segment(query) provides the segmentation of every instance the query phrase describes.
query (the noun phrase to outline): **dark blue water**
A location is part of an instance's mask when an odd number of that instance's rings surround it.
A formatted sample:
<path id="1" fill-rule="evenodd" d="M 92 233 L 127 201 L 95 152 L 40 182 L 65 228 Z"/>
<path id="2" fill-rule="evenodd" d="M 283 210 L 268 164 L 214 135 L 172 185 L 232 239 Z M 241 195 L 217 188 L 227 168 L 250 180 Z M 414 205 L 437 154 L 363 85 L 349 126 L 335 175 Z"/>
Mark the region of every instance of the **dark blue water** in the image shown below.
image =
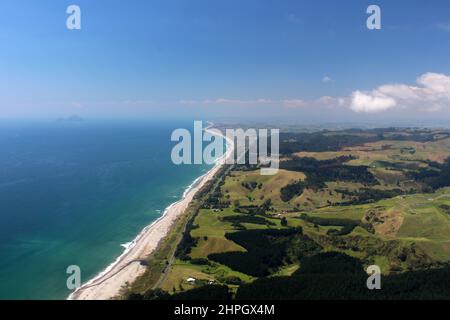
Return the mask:
<path id="1" fill-rule="evenodd" d="M 208 169 L 206 165 L 174 166 L 169 158 L 174 143 L 169 140 L 172 129 L 180 127 L 191 128 L 193 123 L 145 122 L 85 122 L 76 123 L 0 123 L 0 299 L 64 299 L 70 293 L 66 286 L 66 268 L 70 265 L 79 265 L 82 272 L 82 282 L 87 281 L 111 263 L 125 249 L 120 245 L 130 241 L 147 225 L 158 218 L 169 204 L 180 198 L 187 186 Z"/>

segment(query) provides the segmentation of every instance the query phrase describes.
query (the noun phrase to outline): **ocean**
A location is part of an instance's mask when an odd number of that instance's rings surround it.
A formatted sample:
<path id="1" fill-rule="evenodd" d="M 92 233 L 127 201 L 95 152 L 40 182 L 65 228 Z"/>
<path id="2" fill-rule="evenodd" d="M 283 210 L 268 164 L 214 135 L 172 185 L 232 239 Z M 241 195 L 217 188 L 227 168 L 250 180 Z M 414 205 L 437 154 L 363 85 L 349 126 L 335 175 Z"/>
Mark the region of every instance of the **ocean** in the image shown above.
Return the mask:
<path id="1" fill-rule="evenodd" d="M 129 122 L 111 121 L 54 121 L 48 122 L 30 122 L 0 123 L 0 299 L 65 299 L 71 292 L 66 286 L 68 265 L 78 265 L 81 270 L 82 283 L 86 282 L 111 264 L 125 249 L 126 244 L 133 240 L 143 228 L 159 218 L 170 204 L 180 199 L 185 191 L 194 180 L 208 171 L 212 167 L 207 165 L 173 165 L 170 156 L 174 142 L 170 142 L 170 135 L 175 128 L 192 128 L 194 122 L 136 121 Z"/>

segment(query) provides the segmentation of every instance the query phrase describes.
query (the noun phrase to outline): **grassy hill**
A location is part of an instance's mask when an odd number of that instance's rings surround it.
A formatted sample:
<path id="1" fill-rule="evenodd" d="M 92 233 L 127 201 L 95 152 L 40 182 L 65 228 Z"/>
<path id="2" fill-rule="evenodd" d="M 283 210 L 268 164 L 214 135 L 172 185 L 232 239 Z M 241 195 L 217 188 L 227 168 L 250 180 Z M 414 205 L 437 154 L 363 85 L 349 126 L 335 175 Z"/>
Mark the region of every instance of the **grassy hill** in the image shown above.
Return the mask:
<path id="1" fill-rule="evenodd" d="M 163 281 L 158 287 L 175 296 L 190 289 L 204 287 L 203 294 L 211 284 L 226 286 L 235 298 L 250 298 L 252 290 L 260 290 L 259 298 L 282 297 L 311 298 L 433 298 L 434 291 L 439 298 L 450 298 L 450 283 L 430 282 L 431 277 L 438 279 L 447 275 L 450 258 L 450 181 L 449 176 L 450 132 L 440 130 L 388 128 L 368 130 L 326 131 L 311 133 L 285 133 L 281 135 L 281 168 L 275 176 L 261 176 L 259 168 L 241 166 L 225 169 L 214 187 L 198 200 L 199 209 L 190 219 L 190 225 L 178 246 L 182 251 L 169 266 Z M 383 294 L 367 295 L 365 267 L 373 264 L 379 265 L 389 287 Z M 342 267 L 338 277 L 333 270 L 332 262 Z M 138 291 L 142 294 L 150 287 L 141 284 Z M 312 269 L 319 261 L 322 267 L 317 273 Z M 414 282 L 414 291 L 405 281 Z M 187 282 L 187 278 L 196 278 L 195 283 Z M 292 296 L 290 289 L 300 293 Z M 417 280 L 409 280 L 413 275 Z"/>

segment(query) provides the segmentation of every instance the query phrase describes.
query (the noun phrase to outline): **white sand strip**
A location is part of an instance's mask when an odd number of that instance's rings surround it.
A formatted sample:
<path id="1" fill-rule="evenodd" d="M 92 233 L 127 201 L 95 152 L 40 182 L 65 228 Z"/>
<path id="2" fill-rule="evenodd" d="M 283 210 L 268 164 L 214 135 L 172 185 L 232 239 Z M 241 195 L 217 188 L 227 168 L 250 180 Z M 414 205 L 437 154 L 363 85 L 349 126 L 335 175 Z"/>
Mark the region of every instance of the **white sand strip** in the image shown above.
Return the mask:
<path id="1" fill-rule="evenodd" d="M 72 300 L 103 300 L 110 299 L 119 295 L 121 288 L 128 283 L 131 284 L 139 276 L 145 272 L 146 267 L 141 265 L 139 261 L 146 258 L 156 249 L 159 242 L 166 236 L 178 217 L 183 214 L 194 197 L 197 192 L 204 186 L 206 182 L 210 181 L 223 165 L 226 159 L 232 155 L 234 146 L 232 141 L 228 139 L 223 135 L 228 145 L 226 154 L 222 158 L 218 160 L 213 168 L 191 185 L 186 191 L 181 200 L 168 207 L 162 217 L 143 230 L 134 240 L 121 256 L 112 264 L 97 276 L 85 284 L 68 297 Z M 220 132 L 211 130 L 212 124 L 204 130 L 214 135 Z"/>

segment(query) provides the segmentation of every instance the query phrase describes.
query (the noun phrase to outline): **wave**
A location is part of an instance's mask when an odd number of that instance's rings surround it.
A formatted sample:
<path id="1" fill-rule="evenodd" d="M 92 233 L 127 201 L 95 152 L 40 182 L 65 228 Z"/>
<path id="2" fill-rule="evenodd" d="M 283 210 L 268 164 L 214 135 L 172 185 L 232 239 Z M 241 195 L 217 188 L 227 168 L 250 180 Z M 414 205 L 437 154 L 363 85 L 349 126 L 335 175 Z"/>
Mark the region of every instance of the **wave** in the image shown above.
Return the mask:
<path id="1" fill-rule="evenodd" d="M 126 249 L 127 249 L 134 243 L 132 242 L 128 242 L 120 245 L 125 248 Z"/>

